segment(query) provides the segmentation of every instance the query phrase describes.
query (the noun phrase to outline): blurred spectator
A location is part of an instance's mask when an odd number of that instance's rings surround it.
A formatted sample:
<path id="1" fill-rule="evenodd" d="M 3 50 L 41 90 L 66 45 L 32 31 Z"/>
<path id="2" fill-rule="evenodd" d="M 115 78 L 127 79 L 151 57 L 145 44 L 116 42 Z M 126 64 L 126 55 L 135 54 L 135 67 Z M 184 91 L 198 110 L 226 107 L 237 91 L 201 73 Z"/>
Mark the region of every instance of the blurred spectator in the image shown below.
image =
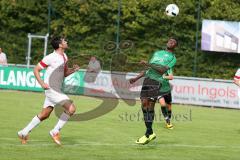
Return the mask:
<path id="1" fill-rule="evenodd" d="M 90 83 L 94 83 L 96 79 L 99 72 L 100 72 L 101 68 L 100 62 L 97 60 L 95 56 L 92 56 L 90 59 L 87 69 L 86 73 L 84 78 L 85 82 Z"/>
<path id="2" fill-rule="evenodd" d="M 95 56 L 92 56 L 90 59 L 87 69 L 87 72 L 93 72 L 97 73 L 101 70 L 101 66 L 100 63 Z"/>
<path id="3" fill-rule="evenodd" d="M 0 48 L 0 66 L 7 66 L 7 58 L 5 53 L 3 51 L 2 53 L 2 48 Z"/>

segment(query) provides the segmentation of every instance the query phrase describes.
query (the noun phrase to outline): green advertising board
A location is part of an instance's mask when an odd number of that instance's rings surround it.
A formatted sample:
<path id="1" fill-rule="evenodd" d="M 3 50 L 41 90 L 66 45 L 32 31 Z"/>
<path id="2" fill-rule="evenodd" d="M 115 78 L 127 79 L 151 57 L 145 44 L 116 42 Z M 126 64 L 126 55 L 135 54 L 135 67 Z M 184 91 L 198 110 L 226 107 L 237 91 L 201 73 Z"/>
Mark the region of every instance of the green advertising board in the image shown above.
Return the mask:
<path id="1" fill-rule="evenodd" d="M 73 94 L 80 95 L 84 94 L 84 85 L 85 87 L 84 81 L 85 71 L 79 71 L 72 74 L 65 78 L 62 89 L 63 92 L 69 94 Z"/>
<path id="2" fill-rule="evenodd" d="M 41 87 L 37 82 L 34 75 L 33 70 L 32 68 L 28 68 L 12 67 L 0 67 L 0 88 L 7 89 L 19 90 L 34 91 L 43 91 L 43 89 Z M 44 70 L 42 73 L 41 71 L 41 76 L 45 75 L 44 74 Z"/>
<path id="3" fill-rule="evenodd" d="M 0 66 L 0 88 L 3 89 L 19 90 L 30 91 L 43 91 L 43 90 L 36 80 L 33 72 L 33 68 L 10 67 L 4 67 Z M 66 78 L 65 79 L 63 86 L 63 90 L 65 93 L 74 94 L 83 94 L 84 90 L 84 83 L 83 78 L 84 80 L 84 71 L 79 71 L 71 75 Z M 44 76 L 45 70 L 42 70 L 40 74 L 40 75 L 43 80 Z"/>

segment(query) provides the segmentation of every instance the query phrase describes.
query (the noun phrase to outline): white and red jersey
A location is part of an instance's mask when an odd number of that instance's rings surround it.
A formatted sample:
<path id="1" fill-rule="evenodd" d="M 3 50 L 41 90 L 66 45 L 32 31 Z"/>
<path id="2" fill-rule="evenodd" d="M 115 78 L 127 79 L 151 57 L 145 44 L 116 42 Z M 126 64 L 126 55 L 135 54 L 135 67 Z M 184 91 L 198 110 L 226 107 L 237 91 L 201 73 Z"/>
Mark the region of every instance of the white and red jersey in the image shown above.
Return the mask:
<path id="1" fill-rule="evenodd" d="M 42 69 L 46 68 L 46 70 L 44 78 L 44 82 L 49 85 L 50 89 L 54 89 L 56 91 L 61 91 L 62 84 L 64 79 L 64 71 L 66 67 L 66 64 L 68 60 L 67 56 L 64 52 L 63 56 L 55 51 L 54 52 L 44 57 L 38 64 Z"/>
<path id="2" fill-rule="evenodd" d="M 234 79 L 236 80 L 240 80 L 240 67 L 235 74 Z"/>

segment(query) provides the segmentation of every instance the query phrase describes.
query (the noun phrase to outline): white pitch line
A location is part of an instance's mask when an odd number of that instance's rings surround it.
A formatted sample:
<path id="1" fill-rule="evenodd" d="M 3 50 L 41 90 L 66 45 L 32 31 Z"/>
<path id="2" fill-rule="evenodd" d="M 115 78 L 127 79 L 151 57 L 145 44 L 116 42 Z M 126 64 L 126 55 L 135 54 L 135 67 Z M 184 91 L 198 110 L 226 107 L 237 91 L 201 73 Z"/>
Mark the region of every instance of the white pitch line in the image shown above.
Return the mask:
<path id="1" fill-rule="evenodd" d="M 101 146 L 101 147 L 105 146 L 109 146 L 113 147 L 116 146 L 135 147 L 141 147 L 139 146 L 146 147 L 156 147 L 167 148 L 165 147 L 172 148 L 176 147 L 181 148 L 194 148 L 211 149 L 222 149 L 227 148 L 236 149 L 240 149 L 240 146 L 235 146 L 211 145 L 198 145 L 180 144 L 154 144 L 140 145 L 134 144 L 134 142 L 131 144 L 125 144 L 103 143 L 83 143 L 67 144 L 63 144 L 62 147 L 67 147 L 84 146 Z M 0 148 L 5 146 L 18 147 L 34 147 L 51 146 L 55 146 L 55 144 L 53 143 L 48 143 L 30 144 L 29 143 L 25 145 L 17 144 L 0 144 Z"/>
<path id="2" fill-rule="evenodd" d="M 73 141 L 73 144 L 64 144 L 64 140 L 63 143 L 63 147 L 85 146 L 112 146 L 112 147 L 116 146 L 137 147 L 141 146 L 148 147 L 154 147 L 154 146 L 158 147 L 162 147 L 162 148 L 166 147 L 171 148 L 171 147 L 188 148 L 194 148 L 213 149 L 220 149 L 227 148 L 236 149 L 240 149 L 240 146 L 235 146 L 217 145 L 200 145 L 182 144 L 161 144 L 161 142 L 157 143 L 153 141 L 146 145 L 138 145 L 134 143 L 134 140 L 132 143 L 124 144 L 107 143 L 95 142 L 86 142 L 79 140 L 77 140 L 75 144 Z M 42 143 L 47 141 L 41 140 L 29 140 L 29 143 L 25 145 L 19 144 L 11 144 L 11 142 L 7 143 L 1 143 L 1 140 L 6 141 L 20 141 L 16 138 L 0 138 L 0 147 L 9 146 L 15 147 L 13 146 L 20 147 L 35 147 L 50 146 L 54 146 L 56 145 L 52 142 L 53 143 Z M 32 144 L 31 142 L 41 142 L 37 144 L 37 143 Z M 51 141 L 49 138 L 49 142 Z"/>

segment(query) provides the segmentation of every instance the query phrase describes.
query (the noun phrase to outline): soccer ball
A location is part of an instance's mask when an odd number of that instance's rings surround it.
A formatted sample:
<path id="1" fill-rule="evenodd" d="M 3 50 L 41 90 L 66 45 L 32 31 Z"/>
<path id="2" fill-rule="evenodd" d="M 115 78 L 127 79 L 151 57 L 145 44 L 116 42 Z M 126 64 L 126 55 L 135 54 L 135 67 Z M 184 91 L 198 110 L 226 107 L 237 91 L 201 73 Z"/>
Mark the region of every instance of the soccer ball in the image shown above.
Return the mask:
<path id="1" fill-rule="evenodd" d="M 167 16 L 174 17 L 178 15 L 179 11 L 179 9 L 177 5 L 175 4 L 169 4 L 166 8 L 165 12 Z"/>

